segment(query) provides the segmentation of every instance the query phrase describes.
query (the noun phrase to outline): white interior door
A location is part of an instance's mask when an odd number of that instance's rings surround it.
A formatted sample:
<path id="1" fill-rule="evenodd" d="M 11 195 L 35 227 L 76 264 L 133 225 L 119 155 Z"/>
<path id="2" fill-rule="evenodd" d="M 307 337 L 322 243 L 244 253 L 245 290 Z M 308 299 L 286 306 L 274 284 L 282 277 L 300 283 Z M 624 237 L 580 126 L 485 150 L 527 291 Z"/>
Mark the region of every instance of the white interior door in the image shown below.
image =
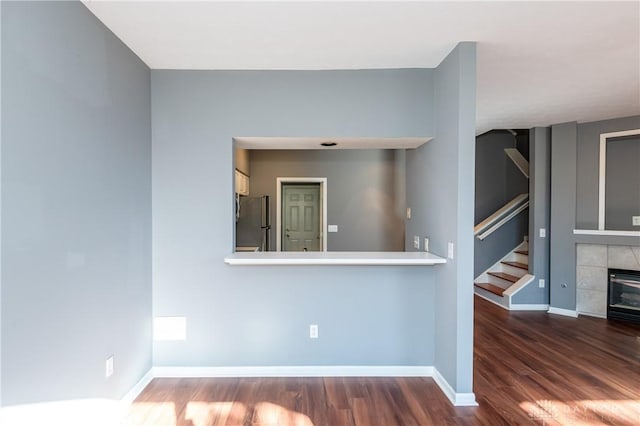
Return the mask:
<path id="1" fill-rule="evenodd" d="M 316 183 L 306 184 L 293 183 L 293 184 L 282 184 L 282 251 L 321 251 L 321 246 L 320 193 L 320 184 Z"/>

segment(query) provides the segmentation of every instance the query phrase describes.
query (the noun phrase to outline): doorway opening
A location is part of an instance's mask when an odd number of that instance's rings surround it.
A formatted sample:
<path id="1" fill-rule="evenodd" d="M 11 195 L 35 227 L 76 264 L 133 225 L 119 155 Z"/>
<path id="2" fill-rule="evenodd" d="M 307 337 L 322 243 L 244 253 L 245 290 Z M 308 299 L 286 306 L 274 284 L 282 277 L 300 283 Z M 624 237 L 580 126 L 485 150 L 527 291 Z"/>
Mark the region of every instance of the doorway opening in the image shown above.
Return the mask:
<path id="1" fill-rule="evenodd" d="M 276 245 L 277 251 L 327 251 L 327 192 L 326 188 L 327 178 L 302 178 L 298 177 L 290 178 L 282 178 L 277 179 L 277 196 L 276 204 L 277 208 Z"/>

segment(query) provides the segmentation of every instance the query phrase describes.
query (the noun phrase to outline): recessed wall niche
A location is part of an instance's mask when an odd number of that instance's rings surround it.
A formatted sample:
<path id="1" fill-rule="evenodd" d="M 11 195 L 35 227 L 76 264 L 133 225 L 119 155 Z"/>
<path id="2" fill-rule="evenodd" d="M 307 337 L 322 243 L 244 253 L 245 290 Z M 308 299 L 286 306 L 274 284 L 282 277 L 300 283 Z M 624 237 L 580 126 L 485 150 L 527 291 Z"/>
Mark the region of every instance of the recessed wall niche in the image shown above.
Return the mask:
<path id="1" fill-rule="evenodd" d="M 600 134 L 599 210 L 598 230 L 608 230 L 640 231 L 640 180 L 640 129 Z"/>

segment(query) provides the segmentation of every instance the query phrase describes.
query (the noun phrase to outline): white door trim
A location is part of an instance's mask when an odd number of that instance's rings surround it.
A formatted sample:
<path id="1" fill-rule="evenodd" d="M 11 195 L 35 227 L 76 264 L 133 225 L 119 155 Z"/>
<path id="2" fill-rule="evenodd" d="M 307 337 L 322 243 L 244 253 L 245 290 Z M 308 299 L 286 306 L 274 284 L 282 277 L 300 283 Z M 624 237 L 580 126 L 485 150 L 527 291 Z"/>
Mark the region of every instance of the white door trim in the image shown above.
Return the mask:
<path id="1" fill-rule="evenodd" d="M 282 208 L 281 203 L 282 183 L 320 183 L 320 189 L 321 214 L 320 221 L 321 243 L 321 251 L 327 251 L 327 177 L 276 177 L 276 183 L 277 187 L 276 194 L 276 216 L 277 220 L 276 225 L 276 232 L 277 236 L 276 241 L 276 251 L 281 251 L 282 244 L 281 233 L 281 222 Z"/>

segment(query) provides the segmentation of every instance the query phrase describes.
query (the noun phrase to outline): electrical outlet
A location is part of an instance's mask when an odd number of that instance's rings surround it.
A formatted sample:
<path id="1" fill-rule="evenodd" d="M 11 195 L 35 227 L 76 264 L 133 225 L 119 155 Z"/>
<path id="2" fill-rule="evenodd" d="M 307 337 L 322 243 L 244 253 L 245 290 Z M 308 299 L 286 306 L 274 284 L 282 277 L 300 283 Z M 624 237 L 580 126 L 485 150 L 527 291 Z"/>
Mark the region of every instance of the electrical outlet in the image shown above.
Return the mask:
<path id="1" fill-rule="evenodd" d="M 539 279 L 539 288 L 545 288 L 545 279 Z"/>
<path id="2" fill-rule="evenodd" d="M 407 207 L 406 212 L 406 217 L 407 219 L 411 219 L 411 208 L 409 207 Z"/>
<path id="3" fill-rule="evenodd" d="M 632 216 L 632 226 L 640 226 L 640 216 Z"/>
<path id="4" fill-rule="evenodd" d="M 539 231 L 539 237 L 541 238 L 545 238 L 546 236 L 546 229 L 544 228 L 540 228 Z"/>
<path id="5" fill-rule="evenodd" d="M 312 339 L 317 339 L 319 336 L 319 332 L 318 325 L 314 324 L 311 324 L 309 327 L 309 337 Z"/>
<path id="6" fill-rule="evenodd" d="M 420 240 L 419 236 L 414 236 L 413 245 L 415 249 L 419 250 L 420 248 Z"/>
<path id="7" fill-rule="evenodd" d="M 106 360 L 105 369 L 105 377 L 108 378 L 112 376 L 114 372 L 114 356 L 112 355 Z"/>
<path id="8" fill-rule="evenodd" d="M 423 250 L 426 252 L 430 251 L 429 250 L 429 238 L 425 237 L 424 240 Z"/>
<path id="9" fill-rule="evenodd" d="M 447 257 L 450 259 L 454 259 L 454 243 L 450 242 L 448 244 L 448 253 Z"/>

